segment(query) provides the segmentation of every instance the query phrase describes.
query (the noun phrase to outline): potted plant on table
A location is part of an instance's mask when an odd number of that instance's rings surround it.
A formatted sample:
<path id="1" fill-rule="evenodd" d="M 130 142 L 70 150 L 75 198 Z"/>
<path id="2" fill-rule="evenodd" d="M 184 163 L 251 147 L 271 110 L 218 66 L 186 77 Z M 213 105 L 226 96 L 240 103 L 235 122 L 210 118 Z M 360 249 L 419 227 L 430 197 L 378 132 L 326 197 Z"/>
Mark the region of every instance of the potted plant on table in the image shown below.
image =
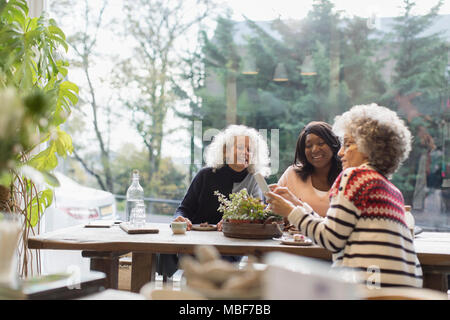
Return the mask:
<path id="1" fill-rule="evenodd" d="M 229 195 L 229 199 L 224 195 L 217 191 L 214 193 L 218 198 L 220 204 L 218 211 L 223 212 L 223 232 L 225 236 L 241 238 L 261 239 L 277 237 L 281 236 L 282 232 L 279 225 L 283 220 L 281 216 L 274 214 L 259 198 L 251 197 L 245 188 L 240 191 Z"/>

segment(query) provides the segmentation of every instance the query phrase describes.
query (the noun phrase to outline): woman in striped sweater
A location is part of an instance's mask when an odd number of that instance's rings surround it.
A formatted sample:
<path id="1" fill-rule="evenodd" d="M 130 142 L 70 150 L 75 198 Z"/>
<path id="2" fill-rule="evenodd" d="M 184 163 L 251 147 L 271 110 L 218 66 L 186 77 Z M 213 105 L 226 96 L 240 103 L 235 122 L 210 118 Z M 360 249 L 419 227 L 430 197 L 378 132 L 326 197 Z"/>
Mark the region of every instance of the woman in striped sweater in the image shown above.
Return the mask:
<path id="1" fill-rule="evenodd" d="M 405 222 L 404 203 L 402 194 L 388 179 L 408 156 L 411 149 L 411 134 L 397 114 L 387 108 L 372 104 L 368 105 L 355 106 L 336 119 L 332 130 L 343 139 L 343 144 L 339 152 L 344 170 L 335 181 L 330 192 L 330 207 L 325 218 L 320 217 L 306 204 L 296 199 L 288 189 L 274 185 L 266 195 L 273 211 L 288 218 L 291 224 L 298 226 L 299 230 L 317 244 L 333 252 L 333 266 L 352 268 L 366 285 L 373 287 L 422 286 L 422 271 L 414 249 L 413 237 Z"/>

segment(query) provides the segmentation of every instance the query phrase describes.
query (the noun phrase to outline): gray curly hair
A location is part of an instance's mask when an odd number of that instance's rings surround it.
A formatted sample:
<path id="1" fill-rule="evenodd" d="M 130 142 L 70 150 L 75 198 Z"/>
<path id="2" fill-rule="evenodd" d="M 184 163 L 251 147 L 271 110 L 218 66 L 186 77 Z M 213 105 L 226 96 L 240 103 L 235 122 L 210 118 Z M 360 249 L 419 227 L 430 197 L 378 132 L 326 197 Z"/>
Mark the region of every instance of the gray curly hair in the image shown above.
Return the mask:
<path id="1" fill-rule="evenodd" d="M 235 137 L 249 137 L 250 143 L 250 156 L 248 170 L 250 173 L 259 172 L 266 177 L 270 174 L 269 161 L 270 163 L 267 143 L 260 133 L 254 129 L 243 125 L 230 125 L 224 130 L 218 133 L 214 138 L 210 145 L 205 149 L 205 158 L 206 166 L 216 169 L 223 167 L 225 163 L 224 147 L 227 153 L 234 144 L 235 142 Z"/>
<path id="2" fill-rule="evenodd" d="M 358 105 L 351 108 L 350 110 L 335 118 L 335 122 L 333 126 L 333 131 L 342 139 L 345 134 L 350 135 L 355 141 L 359 151 L 368 156 L 370 166 L 371 165 L 382 174 L 389 177 L 395 172 L 408 157 L 411 150 L 412 135 L 402 119 L 398 117 L 397 113 L 385 107 L 373 103 L 368 105 Z"/>

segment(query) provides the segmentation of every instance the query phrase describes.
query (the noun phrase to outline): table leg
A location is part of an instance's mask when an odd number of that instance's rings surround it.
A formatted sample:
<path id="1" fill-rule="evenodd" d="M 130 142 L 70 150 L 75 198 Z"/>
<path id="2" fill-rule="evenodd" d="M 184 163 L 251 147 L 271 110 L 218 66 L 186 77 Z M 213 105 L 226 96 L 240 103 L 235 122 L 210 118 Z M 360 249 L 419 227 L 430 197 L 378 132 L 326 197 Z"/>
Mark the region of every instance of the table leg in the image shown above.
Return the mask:
<path id="1" fill-rule="evenodd" d="M 156 255 L 154 254 L 142 252 L 132 252 L 132 262 L 131 285 L 131 291 L 138 293 L 144 284 L 154 280 L 155 275 L 156 263 Z"/>
<path id="2" fill-rule="evenodd" d="M 102 272 L 106 274 L 106 288 L 118 289 L 118 277 L 119 257 L 127 253 L 125 252 L 104 252 L 86 251 L 82 251 L 82 256 L 90 259 L 90 270 Z"/>
<path id="3" fill-rule="evenodd" d="M 448 291 L 448 277 L 450 273 L 450 267 L 426 266 L 422 266 L 423 276 L 423 287 L 426 288 L 446 292 Z"/>

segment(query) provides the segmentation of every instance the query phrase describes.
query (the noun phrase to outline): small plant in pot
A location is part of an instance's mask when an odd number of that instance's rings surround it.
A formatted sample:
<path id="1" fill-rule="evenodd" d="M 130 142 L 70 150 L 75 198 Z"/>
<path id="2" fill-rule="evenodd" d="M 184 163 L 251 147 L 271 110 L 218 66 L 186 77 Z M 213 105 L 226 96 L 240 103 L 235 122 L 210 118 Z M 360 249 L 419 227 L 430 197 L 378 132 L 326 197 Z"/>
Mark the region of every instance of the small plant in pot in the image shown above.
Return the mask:
<path id="1" fill-rule="evenodd" d="M 238 192 L 230 194 L 229 198 L 217 191 L 214 193 L 218 198 L 220 204 L 218 211 L 223 213 L 223 231 L 226 236 L 242 238 L 253 238 L 260 239 L 276 237 L 282 235 L 278 224 L 283 222 L 282 217 L 273 213 L 265 205 L 259 198 L 255 198 L 249 195 L 245 188 Z"/>

